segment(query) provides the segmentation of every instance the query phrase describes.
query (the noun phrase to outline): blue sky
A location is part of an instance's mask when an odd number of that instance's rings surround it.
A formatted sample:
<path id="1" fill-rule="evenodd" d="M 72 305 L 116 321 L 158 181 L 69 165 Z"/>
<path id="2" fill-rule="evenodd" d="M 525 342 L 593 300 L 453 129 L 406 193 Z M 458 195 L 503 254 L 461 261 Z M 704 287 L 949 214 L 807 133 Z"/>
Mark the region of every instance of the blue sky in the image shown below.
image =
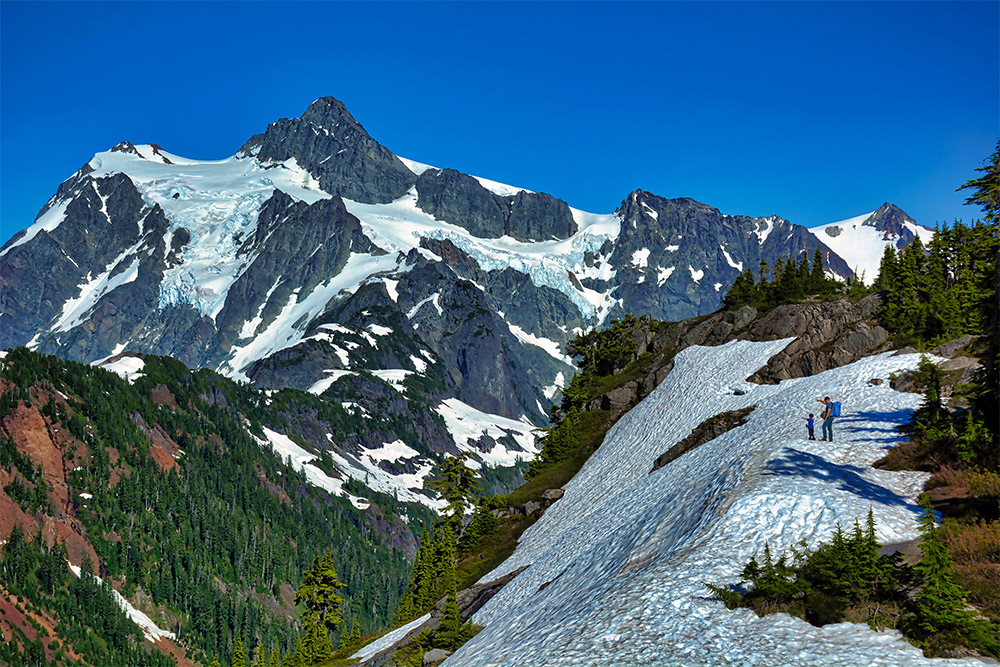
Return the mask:
<path id="1" fill-rule="evenodd" d="M 373 136 L 400 156 L 552 194 L 585 211 L 610 212 L 636 187 L 667 197 L 691 196 L 731 214 L 778 215 L 809 226 L 858 215 L 893 201 L 924 224 L 979 216 L 955 190 L 994 149 L 1000 132 L 1000 2 L 559 3 L 301 3 L 4 2 L 0 14 L 0 244 L 29 223 L 60 183 L 91 157 L 120 141 L 160 144 L 170 152 L 193 158 L 223 159 L 276 118 L 298 116 L 317 96 L 338 96 Z"/>

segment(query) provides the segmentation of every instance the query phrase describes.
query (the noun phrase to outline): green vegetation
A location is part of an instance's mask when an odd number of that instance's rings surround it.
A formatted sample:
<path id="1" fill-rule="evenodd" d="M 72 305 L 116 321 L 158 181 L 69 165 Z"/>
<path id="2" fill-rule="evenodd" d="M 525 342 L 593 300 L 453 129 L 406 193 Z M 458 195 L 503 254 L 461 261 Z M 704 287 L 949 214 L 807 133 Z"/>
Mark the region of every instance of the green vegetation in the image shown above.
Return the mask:
<path id="1" fill-rule="evenodd" d="M 914 566 L 907 565 L 898 553 L 879 554 L 881 547 L 875 537 L 874 518 L 870 510 L 863 529 L 857 521 L 848 535 L 838 525 L 831 542 L 822 544 L 810 554 L 805 544 L 775 559 L 766 543 L 760 562 L 755 554 L 741 571 L 747 592 L 709 584 L 705 585 L 730 608 L 748 607 L 760 614 L 786 612 L 819 626 L 846 621 L 868 623 L 873 629 L 896 628 L 929 656 L 945 656 L 958 647 L 971 648 L 985 655 L 1000 657 L 999 626 L 977 616 L 976 612 L 965 607 L 968 593 L 956 583 L 953 566 L 934 525 L 933 510 L 927 506 L 920 524 L 922 559 Z"/>
<path id="2" fill-rule="evenodd" d="M 843 296 L 858 297 L 870 292 L 858 278 L 849 279 L 846 284 L 828 277 L 825 273 L 821 248 L 817 246 L 811 267 L 807 254 L 803 254 L 798 264 L 793 259 L 779 258 L 772 270 L 762 259 L 756 277 L 749 267 L 737 278 L 723 299 L 723 307 L 729 310 L 751 304 L 764 313 L 779 305 L 800 302 L 808 297 L 831 298 Z"/>
<path id="3" fill-rule="evenodd" d="M 599 443 L 610 426 L 607 413 L 597 424 L 586 407 L 592 400 L 625 383 L 640 376 L 642 369 L 650 360 L 648 356 L 638 357 L 633 336 L 639 330 L 657 331 L 663 324 L 648 317 L 638 318 L 630 314 L 619 320 L 612 320 L 608 328 L 580 334 L 566 346 L 568 354 L 578 359 L 578 371 L 564 390 L 561 405 L 551 416 L 552 427 L 542 429 L 540 454 L 529 464 L 527 477 L 531 480 L 553 466 L 583 456 L 582 464 Z"/>
<path id="4" fill-rule="evenodd" d="M 8 390 L 0 394 L 1 417 L 33 400 L 47 418 L 75 440 L 63 454 L 73 495 L 85 492 L 93 496 L 74 509 L 100 559 L 101 570 L 130 598 L 140 589 L 150 597 L 193 658 L 207 662 L 215 655 L 228 663 L 239 634 L 246 647 L 287 654 L 298 643 L 298 623 L 291 619 L 293 594 L 311 563 L 312 554 L 329 551 L 348 588 L 342 616 L 366 629 L 386 626 L 403 592 L 409 565 L 403 552 L 387 547 L 366 516 L 346 501 L 307 484 L 304 475 L 282 462 L 250 435 L 264 424 L 295 434 L 289 428 L 303 413 L 338 420 L 340 412 L 303 392 L 283 390 L 272 397 L 204 370 L 191 372 L 176 360 L 148 356 L 141 376 L 133 385 L 101 369 L 17 349 L 9 352 L 0 370 Z M 13 491 L 29 508 L 39 504 L 41 477 L 8 439 L 0 439 L 0 460 L 16 472 L 23 491 Z M 68 618 L 65 605 L 37 588 L 17 583 L 6 552 L 0 566 L 0 582 L 55 618 Z M 162 465 L 151 454 L 155 432 L 176 442 L 175 465 Z M 387 514 L 399 508 L 394 498 L 364 491 Z M 424 508 L 407 506 L 407 512 L 418 522 L 430 513 Z M 95 630 L 86 641 L 108 640 Z M 70 639 L 73 650 L 84 650 Z"/>
<path id="5" fill-rule="evenodd" d="M 59 619 L 56 632 L 63 645 L 53 637 L 48 645 L 54 654 L 48 662 L 42 637 L 50 637 L 44 627 L 35 623 L 36 639 L 31 643 L 23 635 L 12 641 L 0 644 L 0 661 L 4 664 L 54 664 L 70 662 L 65 650 L 71 648 L 90 665 L 141 665 L 153 667 L 164 667 L 174 663 L 143 640 L 140 630 L 119 608 L 112 595 L 109 585 L 95 578 L 92 564 L 86 558 L 81 565 L 80 578 L 73 577 L 67 568 L 65 547 L 57 542 L 52 548 L 46 548 L 41 531 L 30 540 L 19 525 L 15 525 L 2 550 L 2 570 L 6 590 L 35 608 L 54 611 Z"/>
<path id="6" fill-rule="evenodd" d="M 997 300 L 992 282 L 996 269 L 996 256 L 999 249 L 996 226 L 979 222 L 968 225 L 956 221 L 951 227 L 938 229 L 926 247 L 917 239 L 903 251 L 897 252 L 889 245 L 885 249 L 875 287 L 884 293 L 885 302 L 878 314 L 879 323 L 896 336 L 897 343 L 933 345 L 969 334 L 983 334 L 987 315 L 985 302 Z"/>
<path id="7" fill-rule="evenodd" d="M 729 607 L 749 606 L 759 613 L 787 612 L 819 625 L 847 620 L 897 628 L 929 656 L 946 656 L 965 647 L 996 657 L 1000 656 L 1000 593 L 995 586 L 995 567 L 1000 558 L 1000 524 L 997 516 L 1000 499 L 1000 452 L 997 435 L 998 318 L 998 223 L 1000 204 L 1000 142 L 985 175 L 962 186 L 975 191 L 968 201 L 985 206 L 988 222 L 938 229 L 926 248 L 917 240 L 899 254 L 887 246 L 874 287 L 882 292 L 884 304 L 877 314 L 878 321 L 898 343 L 925 348 L 968 334 L 984 337 L 986 348 L 981 369 L 962 391 L 971 401 L 968 410 L 949 410 L 944 406 L 941 368 L 925 358 L 910 379 L 925 392 L 923 403 L 900 430 L 910 438 L 875 465 L 893 469 L 920 469 L 934 472 L 924 494 L 925 511 L 920 523 L 922 559 L 912 568 L 896 556 L 879 555 L 871 512 L 863 530 L 857 523 L 849 536 L 838 527 L 832 542 L 808 553 L 805 545 L 775 559 L 765 544 L 762 564 L 754 556 L 742 571 L 747 592 L 706 584 Z M 941 529 L 935 527 L 934 509 L 945 514 Z"/>

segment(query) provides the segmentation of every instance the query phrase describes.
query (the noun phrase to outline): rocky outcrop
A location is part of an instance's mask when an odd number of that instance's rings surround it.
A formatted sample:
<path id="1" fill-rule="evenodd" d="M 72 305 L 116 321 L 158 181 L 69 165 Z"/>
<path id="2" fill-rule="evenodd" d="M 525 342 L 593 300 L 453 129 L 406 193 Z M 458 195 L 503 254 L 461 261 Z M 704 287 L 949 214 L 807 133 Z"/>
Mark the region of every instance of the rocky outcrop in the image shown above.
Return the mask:
<path id="1" fill-rule="evenodd" d="M 332 97 L 324 97 L 313 102 L 300 118 L 279 120 L 271 124 L 265 132 L 250 138 L 237 154 L 256 157 L 260 160 L 278 162 L 294 158 L 298 165 L 308 170 L 319 182 L 322 189 L 328 193 L 364 203 L 387 203 L 399 198 L 409 190 L 416 180 L 416 176 L 390 151 L 373 139 L 348 111 L 342 102 Z"/>
<path id="2" fill-rule="evenodd" d="M 750 340 L 765 341 L 791 337 L 797 338 L 789 346 L 770 359 L 766 367 L 747 378 L 755 383 L 776 384 L 779 380 L 808 376 L 851 363 L 882 349 L 888 338 L 888 332 L 874 322 L 874 316 L 881 303 L 881 296 L 874 294 L 853 303 L 846 299 L 828 303 L 810 303 L 779 306 L 753 324 L 742 337 Z"/>
<path id="3" fill-rule="evenodd" d="M 856 361 L 861 358 L 887 349 L 888 333 L 875 323 L 874 317 L 882 298 L 875 293 L 854 303 L 845 298 L 832 302 L 810 302 L 781 306 L 761 316 L 752 305 L 659 326 L 655 332 L 651 326 L 639 326 L 631 333 L 634 359 L 647 358 L 633 378 L 589 401 L 585 407 L 589 410 L 608 410 L 613 422 L 657 387 L 673 367 L 673 355 L 691 345 L 720 345 L 734 339 L 765 341 L 787 338 L 796 338 L 787 347 L 769 360 L 767 365 L 748 377 L 748 381 L 761 384 L 775 384 L 780 380 L 811 375 Z"/>
<path id="4" fill-rule="evenodd" d="M 749 406 L 739 410 L 723 412 L 707 419 L 700 424 L 687 436 L 658 457 L 654 462 L 650 475 L 686 453 L 720 436 L 728 431 L 745 424 L 750 414 L 756 406 Z"/>
<path id="5" fill-rule="evenodd" d="M 163 250 L 150 241 L 163 233 L 168 224 L 159 206 L 148 207 L 130 179 L 122 173 L 99 178 L 71 178 L 72 188 L 63 193 L 65 212 L 61 223 L 50 229 L 41 229 L 29 242 L 17 244 L 22 235 L 18 235 L 5 246 L 0 264 L 0 348 L 23 345 L 63 315 L 63 307 L 68 300 L 79 297 L 85 284 L 108 271 L 113 276 L 129 268 L 134 261 L 139 261 L 143 279 L 140 286 L 122 286 L 130 295 L 111 310 L 118 314 L 122 306 L 131 316 L 137 305 L 128 302 L 152 282 L 159 283 L 159 260 L 163 255 Z M 121 329 L 130 330 L 128 326 L 108 322 L 93 324 L 93 329 L 110 337 Z M 85 345 L 78 358 L 86 358 L 93 348 L 100 348 L 101 344 Z M 59 350 L 62 354 L 73 356 L 73 351 Z M 124 253 L 133 247 L 132 256 L 124 257 Z"/>
<path id="6" fill-rule="evenodd" d="M 475 178 L 452 169 L 429 169 L 421 174 L 416 183 L 418 207 L 438 219 L 463 227 L 476 236 L 483 238 L 497 238 L 506 235 L 521 241 L 529 241 L 567 238 L 578 230 L 568 204 L 545 193 L 533 193 L 521 190 L 515 195 L 498 195 L 487 189 Z"/>

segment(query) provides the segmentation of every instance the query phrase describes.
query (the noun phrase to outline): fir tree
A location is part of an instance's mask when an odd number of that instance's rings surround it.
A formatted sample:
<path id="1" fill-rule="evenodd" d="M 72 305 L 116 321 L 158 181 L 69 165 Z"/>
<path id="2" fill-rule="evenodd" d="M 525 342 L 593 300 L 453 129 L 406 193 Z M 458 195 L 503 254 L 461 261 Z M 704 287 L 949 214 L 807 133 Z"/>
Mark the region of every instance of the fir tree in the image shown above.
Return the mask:
<path id="1" fill-rule="evenodd" d="M 921 646 L 943 648 L 958 646 L 969 646 L 993 655 L 1000 653 L 1000 644 L 997 640 L 997 628 L 987 621 L 976 618 L 976 611 L 966 608 L 965 599 L 967 593 L 955 582 L 952 563 L 945 547 L 941 542 L 935 527 L 934 511 L 929 502 L 925 501 L 923 514 L 919 523 L 921 539 L 920 546 L 922 557 L 915 567 L 921 578 L 921 589 L 918 597 L 910 606 L 909 613 L 901 619 L 900 628 L 906 636 Z"/>
<path id="2" fill-rule="evenodd" d="M 474 494 L 482 490 L 476 483 L 477 472 L 466 464 L 470 456 L 468 452 L 461 451 L 458 455 L 445 457 L 440 466 L 440 477 L 430 481 L 427 485 L 436 490 L 449 504 L 443 510 L 450 513 L 452 517 L 461 517 L 465 512 L 467 505 L 471 504 Z"/>
<path id="3" fill-rule="evenodd" d="M 338 588 L 346 588 L 346 584 L 341 583 L 337 576 L 331 552 L 327 550 L 322 558 L 314 558 L 312 567 L 304 573 L 303 581 L 296 593 L 295 604 L 303 603 L 308 613 L 313 614 L 324 626 L 327 631 L 334 632 L 343 620 L 341 614 L 341 606 L 344 601 L 337 593 Z"/>
<path id="4" fill-rule="evenodd" d="M 816 292 L 822 290 L 825 286 L 827 281 L 824 269 L 823 256 L 821 247 L 817 245 L 814 255 L 810 278 L 810 291 Z"/>
<path id="5" fill-rule="evenodd" d="M 968 197 L 965 203 L 981 206 L 985 213 L 986 220 L 995 223 L 1000 222 L 1000 140 L 998 140 L 997 148 L 984 166 L 975 170 L 984 174 L 978 178 L 970 180 L 957 189 L 959 191 L 967 189 L 972 190 L 973 194 Z"/>
<path id="6" fill-rule="evenodd" d="M 315 664 L 329 658 L 333 655 L 333 646 L 322 618 L 318 612 L 308 612 L 304 613 L 305 635 L 301 643 L 303 664 L 310 665 Z"/>
<path id="7" fill-rule="evenodd" d="M 246 667 L 246 659 L 241 632 L 238 632 L 236 640 L 233 648 L 232 667 Z"/>

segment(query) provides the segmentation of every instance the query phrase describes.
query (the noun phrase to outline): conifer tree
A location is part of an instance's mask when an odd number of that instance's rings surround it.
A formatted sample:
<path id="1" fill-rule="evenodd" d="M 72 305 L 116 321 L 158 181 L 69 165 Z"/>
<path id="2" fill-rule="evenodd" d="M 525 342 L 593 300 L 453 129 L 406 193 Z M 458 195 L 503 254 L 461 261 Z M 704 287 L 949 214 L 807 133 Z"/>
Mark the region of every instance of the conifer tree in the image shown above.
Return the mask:
<path id="1" fill-rule="evenodd" d="M 810 279 L 810 291 L 819 291 L 823 289 L 826 283 L 826 277 L 824 269 L 823 254 L 820 246 L 817 245 L 815 250 Z"/>
<path id="2" fill-rule="evenodd" d="M 427 485 L 436 490 L 449 504 L 443 510 L 450 513 L 453 518 L 464 515 L 466 507 L 471 503 L 475 493 L 480 492 L 481 488 L 476 484 L 477 472 L 466 464 L 470 456 L 468 452 L 461 451 L 458 455 L 445 457 L 440 466 L 440 478 L 429 481 Z"/>
<path id="3" fill-rule="evenodd" d="M 337 593 L 338 588 L 346 588 L 346 584 L 341 583 L 337 576 L 331 552 L 327 550 L 321 559 L 314 557 L 312 568 L 306 571 L 303 576 L 303 581 L 296 593 L 295 604 L 303 603 L 306 608 L 307 614 L 313 614 L 320 623 L 324 626 L 326 631 L 334 632 L 343 620 L 341 614 L 341 606 L 344 601 Z"/>
<path id="4" fill-rule="evenodd" d="M 925 647 L 934 644 L 938 646 L 969 646 L 996 655 L 1000 650 L 1000 644 L 997 640 L 997 628 L 987 621 L 977 619 L 975 611 L 968 609 L 965 604 L 966 592 L 954 580 L 953 567 L 947 550 L 941 542 L 935 527 L 934 511 L 928 499 L 924 501 L 924 512 L 919 523 L 921 558 L 915 567 L 921 578 L 921 590 L 919 596 L 910 606 L 909 613 L 900 620 L 900 627 L 906 636 Z"/>
<path id="5" fill-rule="evenodd" d="M 1000 222 L 1000 140 L 998 140 L 996 149 L 987 161 L 985 166 L 975 169 L 984 174 L 978 178 L 970 180 L 958 188 L 958 191 L 968 189 L 974 192 L 968 197 L 965 203 L 978 205 L 982 207 L 987 221 L 995 223 Z"/>
<path id="6" fill-rule="evenodd" d="M 241 632 L 238 632 L 235 644 L 233 650 L 232 667 L 246 667 L 246 659 L 242 637 Z"/>
<path id="7" fill-rule="evenodd" d="M 349 643 L 354 644 L 360 641 L 362 636 L 361 634 L 360 625 L 357 617 L 355 617 L 353 621 L 352 630 L 349 636 Z"/>

